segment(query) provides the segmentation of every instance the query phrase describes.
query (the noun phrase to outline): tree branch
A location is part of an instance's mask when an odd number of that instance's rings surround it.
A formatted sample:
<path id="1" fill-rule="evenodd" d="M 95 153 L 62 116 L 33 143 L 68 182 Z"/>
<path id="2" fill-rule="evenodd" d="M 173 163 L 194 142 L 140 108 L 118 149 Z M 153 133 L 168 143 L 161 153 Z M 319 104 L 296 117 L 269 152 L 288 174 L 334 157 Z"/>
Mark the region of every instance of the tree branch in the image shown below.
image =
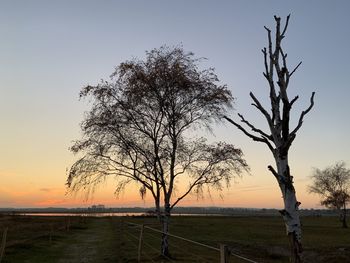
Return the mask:
<path id="1" fill-rule="evenodd" d="M 274 149 L 270 142 L 269 142 L 267 138 L 262 138 L 254 135 L 250 133 L 240 125 L 234 121 L 230 118 L 226 116 L 223 116 L 223 118 L 230 122 L 230 123 L 234 125 L 240 130 L 247 136 L 254 140 L 255 141 L 266 143 L 271 151 L 273 152 Z"/>
<path id="2" fill-rule="evenodd" d="M 292 71 L 289 75 L 290 78 L 293 74 L 299 67 L 302 63 L 302 61 L 300 62 L 299 63 Z"/>
<path id="3" fill-rule="evenodd" d="M 264 107 L 263 107 L 259 101 L 254 95 L 251 91 L 250 94 L 250 96 L 253 100 L 255 103 L 256 104 L 251 104 L 254 106 L 264 115 L 270 127 L 272 127 L 272 121 L 271 117 Z"/>
<path id="4" fill-rule="evenodd" d="M 278 181 L 280 180 L 280 176 L 279 175 L 274 168 L 270 165 L 268 166 L 268 170 L 270 170 L 270 171 L 275 177 Z"/>
<path id="5" fill-rule="evenodd" d="M 269 79 L 273 80 L 273 61 L 274 61 L 272 49 L 272 45 L 271 30 L 265 26 L 264 27 L 265 29 L 268 33 L 268 41 L 269 43 L 268 50 L 270 62 L 269 69 Z"/>
<path id="6" fill-rule="evenodd" d="M 264 77 L 269 81 L 269 70 L 267 60 L 267 50 L 265 46 L 262 50 L 262 52 L 264 56 L 264 61 L 265 73 L 263 73 Z"/>
<path id="7" fill-rule="evenodd" d="M 284 35 L 288 27 L 290 16 L 290 14 L 289 14 L 286 19 L 286 22 L 283 30 L 281 34 L 282 37 L 284 37 Z"/>
<path id="8" fill-rule="evenodd" d="M 251 130 L 262 135 L 264 137 L 270 140 L 272 140 L 273 139 L 271 135 L 269 135 L 261 130 L 259 129 L 258 129 L 243 117 L 244 116 L 238 113 L 238 115 L 241 119 L 241 122 L 245 123 L 247 126 L 251 128 Z"/>
<path id="9" fill-rule="evenodd" d="M 304 116 L 311 110 L 314 105 L 314 98 L 315 92 L 312 92 L 312 94 L 310 100 L 310 104 L 308 108 L 301 113 L 298 123 L 296 127 L 290 134 L 290 135 L 294 135 L 295 136 L 297 131 L 299 130 L 302 125 Z"/>
<path id="10" fill-rule="evenodd" d="M 290 109 L 294 103 L 298 100 L 299 96 L 297 96 L 293 98 L 290 103 Z"/>

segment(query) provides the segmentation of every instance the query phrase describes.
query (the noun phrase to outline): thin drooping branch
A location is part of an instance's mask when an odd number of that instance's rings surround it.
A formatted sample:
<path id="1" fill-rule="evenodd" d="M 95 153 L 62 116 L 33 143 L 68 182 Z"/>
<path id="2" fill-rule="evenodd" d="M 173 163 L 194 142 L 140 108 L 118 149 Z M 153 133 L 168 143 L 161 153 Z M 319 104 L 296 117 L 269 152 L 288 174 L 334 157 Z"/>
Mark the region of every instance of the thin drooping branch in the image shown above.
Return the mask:
<path id="1" fill-rule="evenodd" d="M 199 147 L 203 148 L 203 152 L 192 159 L 196 160 L 195 164 L 189 170 L 189 176 L 192 180 L 190 181 L 187 189 L 173 202 L 172 207 L 173 207 L 195 189 L 196 194 L 202 193 L 202 189 L 205 185 L 213 189 L 219 190 L 222 189 L 221 181 L 229 182 L 230 174 L 233 172 L 240 174 L 244 170 L 248 171 L 245 161 L 240 158 L 242 152 L 231 145 L 224 143 L 219 143 L 216 145 L 207 146 L 200 142 L 193 147 L 195 148 Z"/>
<path id="2" fill-rule="evenodd" d="M 119 182 L 115 190 L 120 191 L 132 180 L 141 186 L 141 196 L 145 196 L 146 190 L 151 192 L 160 217 L 163 204 L 164 217 L 170 216 L 171 210 L 179 201 L 174 200 L 173 193 L 179 184 L 188 182 L 190 188 L 176 194 L 183 198 L 200 185 L 219 185 L 220 180 L 229 181 L 242 171 L 236 168 L 248 169 L 241 151 L 232 145 L 210 145 L 203 139 L 194 140 L 185 132 L 193 127 L 210 127 L 214 120 L 225 114 L 232 105 L 233 97 L 226 85 L 218 85 L 219 81 L 213 69 L 199 71 L 192 53 L 185 53 L 181 47 L 171 48 L 166 46 L 147 52 L 146 61 L 134 60 L 121 63 L 112 76 L 111 82 L 105 81 L 96 86 L 87 86 L 80 93 L 81 98 L 91 96 L 94 103 L 82 125 L 84 138 L 71 147 L 74 153 L 83 153 L 87 161 L 74 164 L 69 172 L 67 185 L 75 190 L 82 189 L 92 181 L 97 184 L 100 178 L 104 178 L 108 175 L 114 175 Z M 221 177 L 219 167 L 203 174 L 202 169 L 209 160 L 224 153 L 231 155 L 230 161 L 223 159 L 219 166 L 223 166 Z"/>

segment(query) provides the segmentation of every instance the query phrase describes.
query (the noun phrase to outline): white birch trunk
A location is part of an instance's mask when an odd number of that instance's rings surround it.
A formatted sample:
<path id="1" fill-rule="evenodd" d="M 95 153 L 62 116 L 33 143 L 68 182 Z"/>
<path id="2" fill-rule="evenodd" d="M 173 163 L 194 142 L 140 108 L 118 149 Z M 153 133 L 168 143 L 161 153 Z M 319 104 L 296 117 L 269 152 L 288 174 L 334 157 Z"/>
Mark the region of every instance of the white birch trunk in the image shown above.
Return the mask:
<path id="1" fill-rule="evenodd" d="M 300 217 L 298 208 L 300 204 L 297 200 L 292 178 L 293 178 L 290 173 L 287 156 L 283 158 L 275 156 L 276 160 L 278 177 L 278 182 L 282 193 L 284 204 L 284 209 L 280 211 L 283 217 L 286 227 L 286 231 L 289 238 L 290 245 L 292 258 L 291 257 L 291 262 L 296 263 L 302 262 L 301 253 L 302 255 L 302 248 L 301 241 L 302 235 Z"/>
<path id="2" fill-rule="evenodd" d="M 164 215 L 162 218 L 162 232 L 161 251 L 162 256 L 169 258 L 170 258 L 169 246 L 168 239 L 169 224 L 170 216 L 170 205 L 168 204 L 169 205 L 165 205 L 165 210 Z"/>
<path id="3" fill-rule="evenodd" d="M 242 122 L 254 132 L 250 132 L 239 124 L 226 116 L 223 117 L 234 125 L 246 135 L 255 141 L 265 143 L 269 148 L 273 154 L 277 165 L 277 171 L 270 166 L 268 167 L 278 181 L 283 197 L 284 205 L 284 209 L 280 211 L 283 217 L 286 227 L 287 234 L 289 238 L 291 250 L 291 262 L 296 263 L 302 262 L 301 227 L 298 207 L 301 203 L 297 201 L 295 190 L 293 184 L 293 178 L 290 174 L 288 162 L 288 152 L 290 147 L 303 123 L 304 117 L 314 107 L 314 98 L 315 92 L 313 92 L 310 98 L 310 105 L 301 113 L 297 124 L 294 129 L 290 130 L 290 112 L 294 103 L 298 100 L 297 96 L 290 100 L 287 93 L 287 89 L 291 77 L 302 63 L 300 62 L 294 69 L 290 70 L 287 65 L 287 55 L 281 47 L 281 43 L 285 36 L 289 21 L 289 16 L 288 14 L 284 27 L 281 28 L 281 17 L 274 16 L 276 23 L 276 30 L 275 41 L 272 40 L 273 37 L 270 29 L 265 27 L 268 37 L 268 46 L 262 49 L 264 57 L 264 62 L 265 70 L 263 74 L 268 82 L 270 90 L 271 113 L 269 113 L 251 91 L 250 96 L 253 101 L 252 105 L 258 109 L 265 117 L 270 128 L 271 134 L 267 133 L 262 130 L 257 128 L 247 120 L 240 114 L 238 114 Z"/>

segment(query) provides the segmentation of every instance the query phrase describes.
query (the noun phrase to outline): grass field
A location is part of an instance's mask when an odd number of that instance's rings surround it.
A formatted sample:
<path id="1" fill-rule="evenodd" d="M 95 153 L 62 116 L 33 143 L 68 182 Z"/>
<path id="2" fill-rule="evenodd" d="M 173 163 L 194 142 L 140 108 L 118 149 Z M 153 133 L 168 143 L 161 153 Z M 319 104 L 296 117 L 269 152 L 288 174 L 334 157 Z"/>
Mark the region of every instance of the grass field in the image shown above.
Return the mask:
<path id="1" fill-rule="evenodd" d="M 78 263 L 137 262 L 137 253 L 140 228 L 129 223 L 143 224 L 156 229 L 160 228 L 155 218 L 140 217 L 88 218 L 84 220 L 77 218 L 70 218 L 70 231 L 66 230 L 67 218 L 61 217 L 34 217 L 2 216 L 0 220 L 0 235 L 5 226 L 9 227 L 7 245 L 2 263 Z M 218 248 L 220 244 L 226 244 L 231 248 L 232 252 L 259 262 L 288 262 L 288 245 L 283 223 L 281 218 L 277 217 L 185 217 L 171 217 L 170 233 L 214 247 Z M 339 227 L 339 223 L 336 217 L 306 217 L 302 219 L 303 225 L 303 239 L 305 262 L 325 262 L 329 263 L 350 262 L 350 231 Z M 170 237 L 170 246 L 173 262 L 219 262 L 219 252 L 172 237 Z M 145 227 L 142 258 L 142 262 L 161 262 L 165 260 L 159 257 L 160 239 L 160 233 Z M 245 262 L 232 256 L 229 262 Z"/>

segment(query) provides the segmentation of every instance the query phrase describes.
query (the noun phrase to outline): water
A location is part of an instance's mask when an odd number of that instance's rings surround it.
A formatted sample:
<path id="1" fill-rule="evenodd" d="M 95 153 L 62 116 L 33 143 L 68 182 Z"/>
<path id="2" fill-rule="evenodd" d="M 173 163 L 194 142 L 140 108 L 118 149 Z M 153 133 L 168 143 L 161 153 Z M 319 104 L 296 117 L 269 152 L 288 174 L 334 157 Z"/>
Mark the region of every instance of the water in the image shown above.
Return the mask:
<path id="1" fill-rule="evenodd" d="M 136 212 L 132 212 L 128 213 L 122 212 L 111 212 L 107 213 L 19 213 L 20 215 L 29 216 L 60 216 L 64 217 L 75 216 L 81 216 L 98 217 L 102 217 L 115 216 L 119 217 L 126 216 L 140 216 L 145 214 L 146 213 Z"/>
<path id="2" fill-rule="evenodd" d="M 144 216 L 145 214 L 146 213 L 138 212 L 118 212 L 98 213 L 28 213 L 24 212 L 26 213 L 19 213 L 19 215 L 30 216 L 59 216 L 63 217 L 78 216 L 99 217 L 117 217 L 136 216 Z M 174 216 L 226 216 L 223 214 L 200 214 L 180 213 L 175 213 L 171 215 Z"/>

